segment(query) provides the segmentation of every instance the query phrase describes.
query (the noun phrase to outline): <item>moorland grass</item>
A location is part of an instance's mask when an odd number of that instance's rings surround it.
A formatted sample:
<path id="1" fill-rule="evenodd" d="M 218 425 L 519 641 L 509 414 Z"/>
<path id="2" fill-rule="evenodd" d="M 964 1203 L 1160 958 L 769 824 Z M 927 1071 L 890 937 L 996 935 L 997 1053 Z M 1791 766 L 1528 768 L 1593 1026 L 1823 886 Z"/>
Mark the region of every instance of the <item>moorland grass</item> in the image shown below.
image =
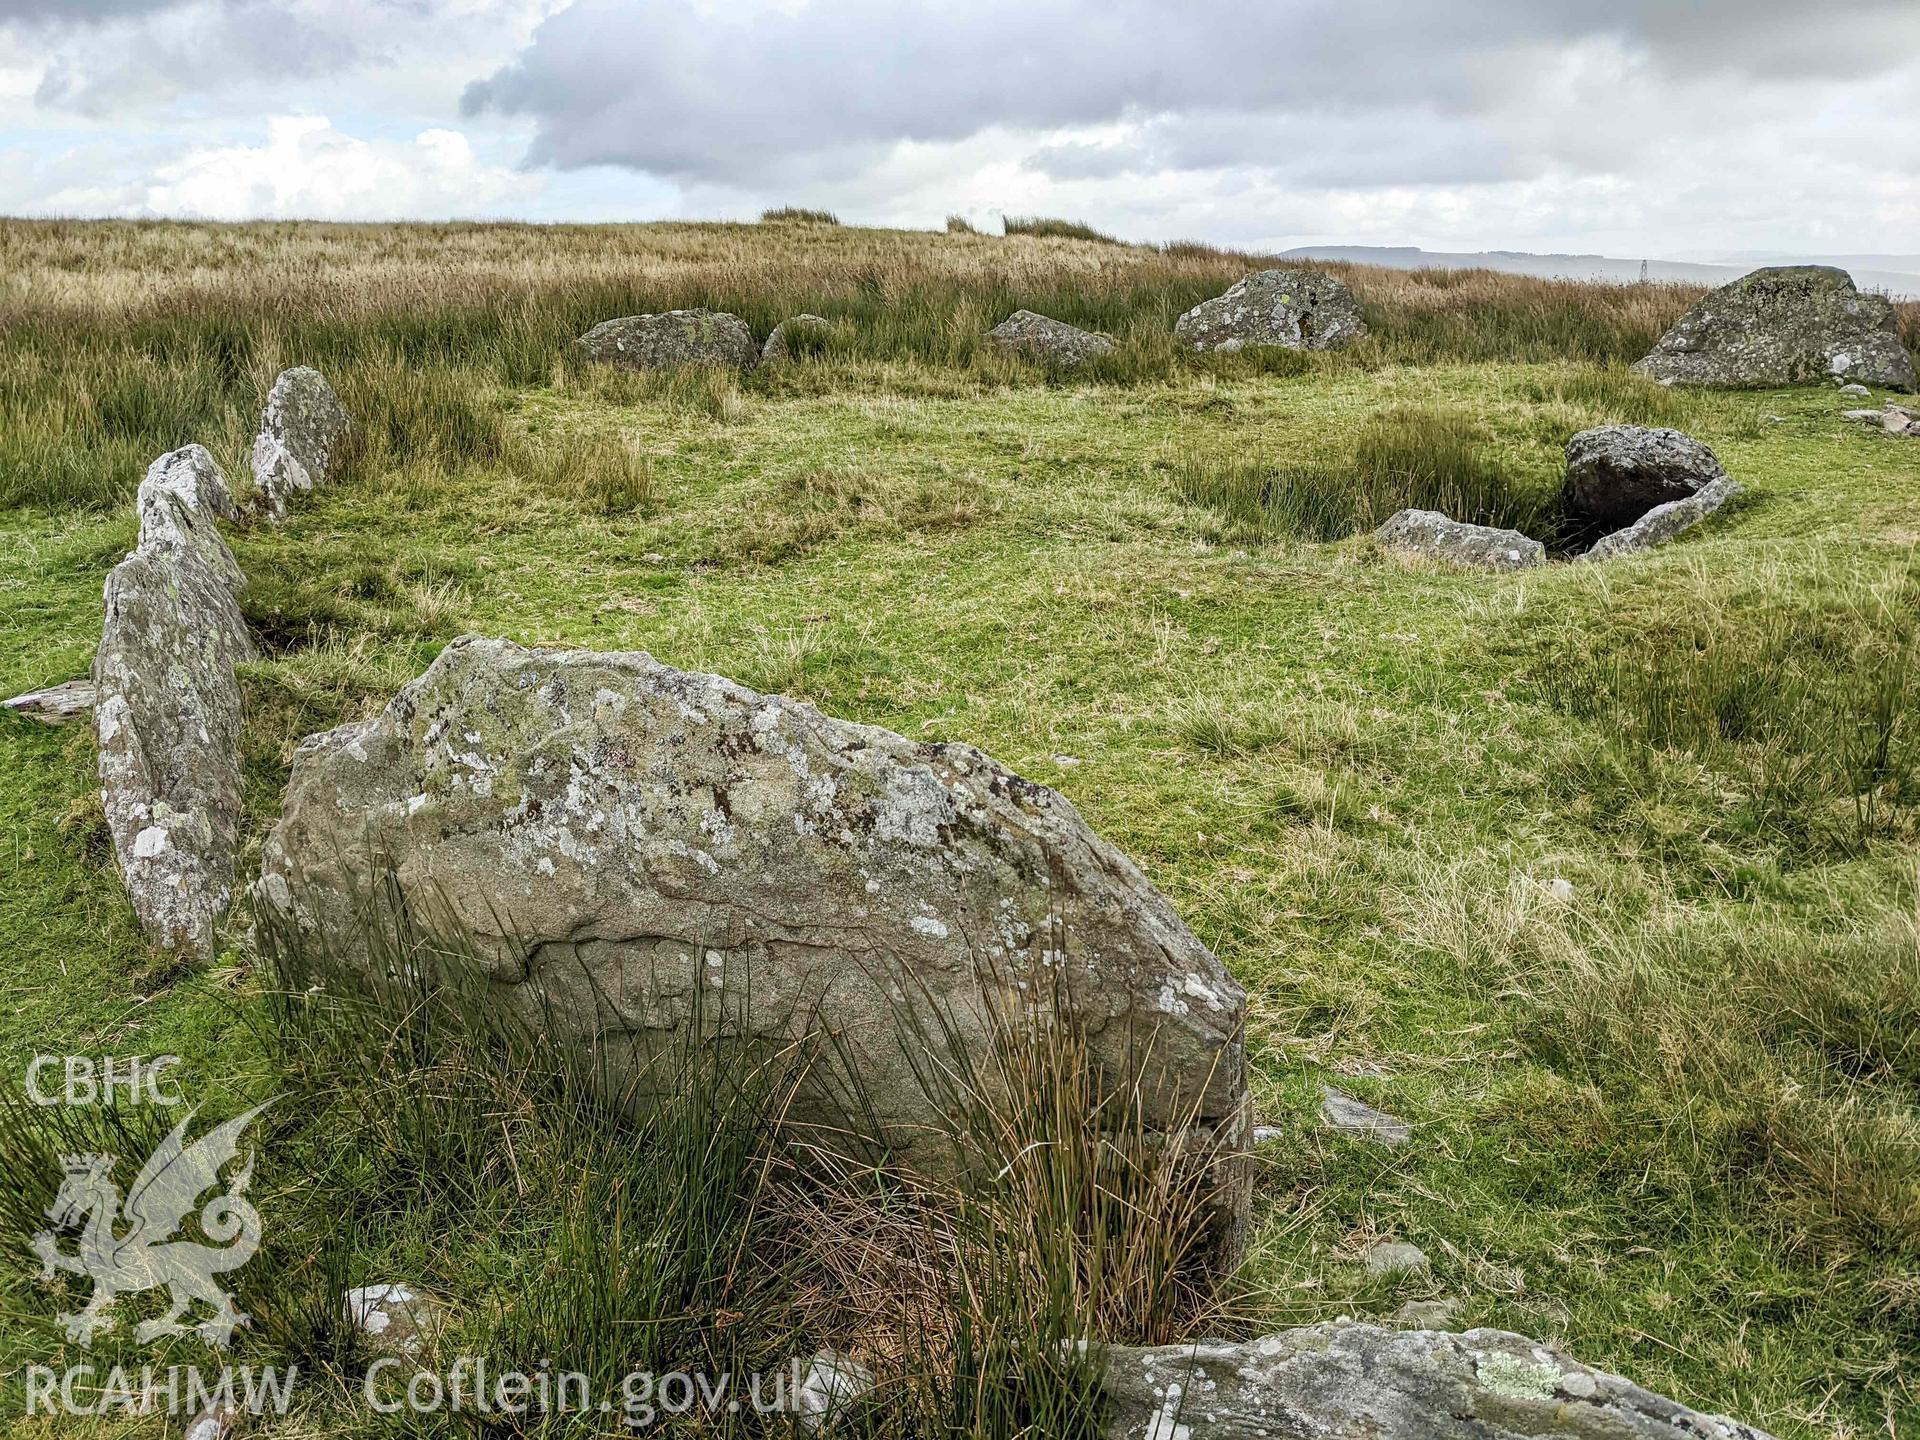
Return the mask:
<path id="1" fill-rule="evenodd" d="M 265 657 L 247 668 L 245 878 L 302 735 L 368 714 L 461 631 L 658 654 L 922 738 L 966 740 L 1060 791 L 1134 858 L 1249 989 L 1252 1083 L 1259 1114 L 1282 1133 L 1259 1151 L 1252 1253 L 1231 1288 L 1236 1326 L 1390 1316 L 1406 1299 L 1458 1297 L 1464 1322 L 1531 1332 L 1643 1384 L 1797 1440 L 1899 1434 L 1915 1417 L 1914 871 L 1909 737 L 1915 461 L 1902 442 L 1844 425 L 1829 390 L 1706 396 L 1659 390 L 1623 371 L 1693 292 L 1351 270 L 1376 336 L 1343 356 L 1197 361 L 1172 349 L 1171 320 L 1258 262 L 1210 250 L 803 226 L 530 228 L 6 224 L 0 300 L 0 678 L 10 693 L 82 674 L 98 635 L 100 580 L 133 539 L 124 499 L 153 454 L 197 438 L 237 464 L 275 368 L 308 361 L 333 374 L 362 428 L 342 482 L 306 497 L 283 529 L 234 532 Z M 648 1152 L 530 1101 L 514 1073 L 406 1052 L 385 1089 L 350 1065 L 268 1137 L 283 1176 L 316 1177 L 333 1225 L 287 1213 L 259 1342 L 357 1364 L 330 1300 L 342 1282 L 409 1271 L 453 1297 L 542 1296 L 516 1334 L 536 1345 L 610 1213 L 645 1231 L 653 1200 L 618 1201 L 577 1157 L 600 1142 L 628 1175 Z M 38 1050 L 185 1054 L 184 1083 L 234 1109 L 268 1092 L 312 1093 L 256 1014 L 274 984 L 238 910 L 217 963 L 181 968 L 140 945 L 104 845 L 86 733 L 0 728 L 9 884 L 0 888 L 0 1044 L 11 1065 Z M 1492 498 L 1552 496 L 1568 434 L 1612 419 L 1678 425 L 1711 444 L 1748 496 L 1698 533 L 1650 558 L 1492 579 L 1390 561 L 1322 521 L 1329 543 L 1182 495 L 1182 475 L 1308 473 L 1483 479 Z M 766 1238 L 771 1274 L 806 1278 L 758 1333 L 844 1339 L 880 1368 L 932 1335 L 955 1357 L 917 1392 L 923 1433 L 973 1425 L 1045 1316 L 1079 1313 L 1051 1283 L 1004 1294 L 1025 1330 L 956 1332 L 946 1277 L 989 1276 L 896 1204 L 833 1205 L 775 1175 L 769 1197 L 821 1245 Z M 567 342 L 607 314 L 718 301 L 764 328 L 804 309 L 830 319 L 816 355 L 759 375 L 652 378 L 584 371 Z M 1117 334 L 1112 368 L 1063 381 L 980 352 L 978 334 L 1021 305 Z M 0 1366 L 60 1358 L 49 1295 L 26 1265 L 0 1272 Z M 1390 1154 L 1324 1132 L 1313 1118 L 1325 1083 L 1409 1118 L 1416 1144 Z M 1424 1275 L 1371 1277 L 1358 1258 L 1378 1238 L 1412 1239 L 1434 1258 Z M 1042 1420 L 1081 1424 L 1076 1377 L 1032 1369 Z M 154 1117 L 130 1114 L 73 1143 L 133 1154 Z M 473 1192 L 510 1219 L 485 1233 L 441 1224 Z M 976 1257 L 1027 1255 L 1034 1242 L 1004 1213 Z M 861 1312 L 847 1279 L 881 1275 L 902 1306 Z M 632 1276 L 578 1302 L 602 1316 L 643 1293 Z M 288 1434 L 352 1431 L 338 1411 L 301 1416 Z M 60 1433 L 160 1434 L 157 1421 L 62 1428 Z"/>

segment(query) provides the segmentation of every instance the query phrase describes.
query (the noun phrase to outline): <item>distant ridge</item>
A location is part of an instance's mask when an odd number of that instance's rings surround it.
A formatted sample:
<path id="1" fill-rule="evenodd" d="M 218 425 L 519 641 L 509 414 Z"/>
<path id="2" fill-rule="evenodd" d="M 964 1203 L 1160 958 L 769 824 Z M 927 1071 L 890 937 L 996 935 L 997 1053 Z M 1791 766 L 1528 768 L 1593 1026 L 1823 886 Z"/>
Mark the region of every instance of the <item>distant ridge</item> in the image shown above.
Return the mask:
<path id="1" fill-rule="evenodd" d="M 1629 284 L 1640 279 L 1644 263 L 1647 277 L 1654 281 L 1721 285 L 1764 265 L 1821 264 L 1847 269 L 1863 289 L 1884 291 L 1898 298 L 1920 299 L 1920 255 L 1818 257 L 1757 255 L 1737 257 L 1737 263 L 1719 264 L 1615 258 L 1597 255 L 1546 254 L 1506 251 L 1472 252 L 1430 252 L 1417 247 L 1315 245 L 1292 248 L 1282 258 L 1340 261 L 1399 269 L 1476 268 L 1549 278 Z"/>

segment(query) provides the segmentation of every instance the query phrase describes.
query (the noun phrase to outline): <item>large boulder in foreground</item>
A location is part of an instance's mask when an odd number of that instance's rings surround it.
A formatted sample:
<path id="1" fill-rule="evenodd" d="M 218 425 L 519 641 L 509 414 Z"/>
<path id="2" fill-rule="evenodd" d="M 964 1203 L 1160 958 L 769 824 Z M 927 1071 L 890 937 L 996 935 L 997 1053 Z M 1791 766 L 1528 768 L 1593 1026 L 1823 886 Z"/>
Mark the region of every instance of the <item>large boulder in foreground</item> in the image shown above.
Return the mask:
<path id="1" fill-rule="evenodd" d="M 563 652 L 474 637 L 458 640 L 372 719 L 309 738 L 295 756 L 282 819 L 267 843 L 259 899 L 284 924 L 330 931 L 335 953 L 360 954 L 350 914 L 375 885 L 475 953 L 504 1003 L 603 1050 L 616 1089 L 704 1006 L 751 1033 L 778 1039 L 827 1028 L 858 1061 L 859 1111 L 824 1083 L 806 1093 L 802 1116 L 834 1131 L 882 1132 L 910 1163 L 938 1170 L 952 1157 L 941 1076 L 955 1051 L 984 1063 L 994 1008 L 1046 1012 L 1054 997 L 1086 1032 L 1099 1073 L 1116 1080 L 1145 1066 L 1147 1123 L 1164 1128 L 1194 1117 L 1236 1149 L 1244 1143 L 1243 991 L 1127 857 L 1090 830 L 1068 801 L 962 744 L 924 744 L 634 653 Z"/>
<path id="2" fill-rule="evenodd" d="M 1477 1329 L 1463 1334 L 1383 1329 L 1347 1321 L 1293 1329 L 1244 1344 L 1195 1344 L 1148 1348 L 1113 1347 L 1104 1353 L 1103 1386 L 1110 1440 L 1521 1440 L 1770 1440 L 1762 1432 L 1730 1419 L 1702 1414 L 1610 1374 L 1590 1369 L 1537 1342 L 1504 1332 Z"/>
<path id="3" fill-rule="evenodd" d="M 319 371 L 305 366 L 288 369 L 277 377 L 264 411 L 263 421 L 250 455 L 255 492 L 251 507 L 276 524 L 284 518 L 290 499 L 325 482 L 350 431 L 347 414 L 332 386 Z"/>
<path id="4" fill-rule="evenodd" d="M 1886 297 L 1860 293 L 1847 271 L 1831 267 L 1800 266 L 1760 269 L 1706 296 L 1663 336 L 1653 352 L 1633 368 L 1664 383 L 1720 388 L 1771 388 L 1816 382 L 1829 378 L 1910 391 L 1916 384 L 1914 361 L 1902 344 L 1896 311 Z"/>
<path id="5" fill-rule="evenodd" d="M 1711 448 L 1677 430 L 1612 424 L 1576 434 L 1567 443 L 1561 508 L 1574 524 L 1608 532 L 1629 526 L 1656 507 L 1683 500 L 1728 476 Z"/>
<path id="6" fill-rule="evenodd" d="M 105 817 L 126 890 L 145 933 L 160 946 L 199 958 L 211 953 L 217 921 L 231 900 L 235 842 L 241 814 L 240 738 L 241 696 L 234 666 L 257 655 L 236 598 L 245 580 L 214 522 L 237 514 L 226 478 L 207 451 L 195 444 L 155 460 L 138 492 L 139 542 L 105 582 L 105 625 L 93 668 L 98 764 Z"/>
<path id="7" fill-rule="evenodd" d="M 1076 368 L 1113 350 L 1116 343 L 1107 335 L 1088 331 L 1027 310 L 1018 310 L 988 333 L 988 339 L 997 349 L 1048 369 L 1063 370 Z"/>
<path id="8" fill-rule="evenodd" d="M 1272 269 L 1246 277 L 1217 298 L 1204 302 L 1186 313 L 1176 322 L 1175 336 L 1196 351 L 1232 352 L 1258 347 L 1322 350 L 1340 349 L 1367 335 L 1362 306 L 1343 282 L 1324 272 L 1302 269 Z"/>
<path id="9" fill-rule="evenodd" d="M 635 370 L 658 370 L 693 366 L 751 368 L 761 354 L 746 323 L 735 315 L 700 308 L 616 318 L 598 324 L 577 342 L 589 360 Z"/>
<path id="10" fill-rule="evenodd" d="M 1396 513 L 1375 532 L 1376 542 L 1385 547 L 1470 567 L 1502 571 L 1514 571 L 1539 567 L 1547 561 L 1544 544 L 1517 531 L 1456 521 L 1441 512 L 1409 509 Z"/>

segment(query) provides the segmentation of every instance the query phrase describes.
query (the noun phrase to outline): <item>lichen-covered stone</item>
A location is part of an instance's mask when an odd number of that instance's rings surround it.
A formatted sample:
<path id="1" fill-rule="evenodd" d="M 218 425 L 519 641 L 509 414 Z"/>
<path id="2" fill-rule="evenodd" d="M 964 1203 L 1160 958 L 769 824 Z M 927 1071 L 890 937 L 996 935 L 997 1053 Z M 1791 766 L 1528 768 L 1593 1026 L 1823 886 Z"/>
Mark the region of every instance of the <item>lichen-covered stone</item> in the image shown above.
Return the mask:
<path id="1" fill-rule="evenodd" d="M 1395 513 L 1375 534 L 1376 541 L 1383 546 L 1478 568 L 1513 572 L 1545 564 L 1545 545 L 1517 531 L 1458 522 L 1439 512 L 1410 509 Z"/>
<path id="2" fill-rule="evenodd" d="M 190 446 L 155 460 L 138 492 L 140 543 L 106 580 L 103 634 L 93 666 L 98 765 L 105 816 L 129 898 L 146 934 L 159 945 L 196 957 L 211 953 L 216 923 L 231 899 L 234 845 L 241 813 L 240 760 L 241 697 L 234 666 L 257 655 L 235 597 L 245 580 L 213 521 L 237 513 L 225 477 L 205 449 Z"/>
<path id="3" fill-rule="evenodd" d="M 1682 500 L 1727 477 L 1712 449 L 1677 430 L 1612 424 L 1575 434 L 1567 443 L 1561 507 L 1570 521 L 1606 532 L 1630 526 L 1653 508 Z"/>
<path id="4" fill-rule="evenodd" d="M 1767 388 L 1813 383 L 1830 377 L 1887 388 L 1914 390 L 1915 364 L 1901 341 L 1896 311 L 1883 295 L 1861 294 L 1846 271 L 1831 267 L 1798 266 L 1760 269 L 1706 296 L 1663 336 L 1653 353 L 1635 365 L 1636 371 L 1666 383 L 1719 388 Z"/>
<path id="5" fill-rule="evenodd" d="M 655 370 L 694 366 L 749 368 L 756 363 L 760 352 L 745 321 L 731 314 L 703 309 L 690 309 L 617 318 L 602 322 L 577 341 L 589 360 L 635 370 Z"/>
<path id="6" fill-rule="evenodd" d="M 1112 1347 L 1100 1358 L 1109 1440 L 1522 1440 L 1770 1440 L 1764 1433 L 1730 1419 L 1702 1414 L 1613 1375 L 1587 1368 L 1540 1343 L 1509 1333 L 1482 1329 L 1456 1334 L 1336 1322 L 1294 1329 L 1243 1344 L 1205 1343 L 1148 1348 Z"/>
<path id="7" fill-rule="evenodd" d="M 827 1065 L 794 1112 L 829 1136 L 880 1131 L 910 1163 L 935 1171 L 949 1162 L 953 1096 L 940 1079 L 957 1050 L 984 1062 L 996 1014 L 1059 1005 L 1089 1032 L 1094 1061 L 1113 1078 L 1140 1070 L 1139 1046 L 1152 1044 L 1145 1101 L 1148 1123 L 1165 1126 L 1194 1115 L 1235 1149 L 1245 1144 L 1244 992 L 1132 863 L 1088 828 L 1067 800 L 962 744 L 925 744 L 638 654 L 547 651 L 471 636 L 454 643 L 375 718 L 307 739 L 295 756 L 282 819 L 267 842 L 259 896 L 265 913 L 304 929 L 326 929 L 339 953 L 358 954 L 352 908 L 376 883 L 479 958 L 504 1003 L 601 1049 L 616 1090 L 705 1008 L 766 1037 L 829 1030 L 857 1061 L 863 1102 L 854 1108 Z M 1236 1242 L 1244 1195 L 1224 1188 L 1222 1235 Z"/>
<path id="8" fill-rule="evenodd" d="M 1075 368 L 1112 351 L 1115 343 L 1109 336 L 1085 330 L 1024 309 L 1016 312 L 988 333 L 989 341 L 998 349 L 1049 369 L 1063 370 Z"/>
<path id="9" fill-rule="evenodd" d="M 1718 511 L 1724 504 L 1742 491 L 1742 487 L 1732 479 L 1721 478 L 1686 498 L 1655 507 L 1630 526 L 1606 536 L 1594 544 L 1582 558 L 1593 562 L 1644 552 L 1665 544 Z"/>
<path id="10" fill-rule="evenodd" d="M 292 496 L 309 491 L 326 480 L 350 431 L 348 416 L 335 391 L 320 372 L 304 365 L 281 372 L 271 391 L 250 457 L 254 484 L 253 510 L 276 523 L 283 519 Z"/>
<path id="11" fill-rule="evenodd" d="M 804 313 L 791 317 L 775 326 L 768 336 L 760 352 L 760 361 L 763 365 L 792 359 L 797 346 L 801 346 L 807 336 L 825 331 L 831 323 L 823 317 Z"/>
<path id="12" fill-rule="evenodd" d="M 91 679 L 69 681 L 55 686 L 14 697 L 1 702 L 7 710 L 20 717 L 50 726 L 61 726 L 86 716 L 93 710 L 97 700 L 97 691 Z"/>
<path id="13" fill-rule="evenodd" d="M 1272 269 L 1248 276 L 1217 298 L 1206 301 L 1184 314 L 1176 324 L 1175 336 L 1196 351 L 1231 352 L 1258 347 L 1322 350 L 1341 349 L 1368 334 L 1362 307 L 1344 282 L 1324 272 L 1302 269 Z"/>

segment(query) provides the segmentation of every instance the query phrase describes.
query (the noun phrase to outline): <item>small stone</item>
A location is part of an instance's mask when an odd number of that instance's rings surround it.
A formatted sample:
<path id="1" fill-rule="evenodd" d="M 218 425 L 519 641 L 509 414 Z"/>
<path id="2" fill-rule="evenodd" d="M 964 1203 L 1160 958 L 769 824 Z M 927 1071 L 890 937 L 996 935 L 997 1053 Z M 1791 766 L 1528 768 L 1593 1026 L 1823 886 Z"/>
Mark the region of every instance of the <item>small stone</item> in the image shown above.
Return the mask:
<path id="1" fill-rule="evenodd" d="M 869 1369 L 848 1357 L 832 1350 L 823 1350 L 813 1356 L 796 1396 L 795 1406 L 802 1426 L 812 1432 L 826 1428 L 874 1388 L 874 1377 Z"/>
<path id="2" fill-rule="evenodd" d="M 1261 1125 L 1257 1124 L 1252 1128 L 1251 1143 L 1256 1146 L 1283 1139 L 1287 1132 L 1283 1127 L 1272 1125 Z"/>
<path id="3" fill-rule="evenodd" d="M 61 726 L 88 715 L 96 705 L 98 690 L 90 679 L 78 679 L 2 701 L 4 708 L 24 719 L 50 726 Z"/>
<path id="4" fill-rule="evenodd" d="M 231 1440 L 238 1430 L 241 1412 L 233 1405 L 221 1403 L 204 1410 L 188 1423 L 182 1433 L 182 1440 Z"/>
<path id="5" fill-rule="evenodd" d="M 1457 1322 L 1463 1304 L 1455 1299 L 1444 1298 L 1439 1299 L 1407 1301 L 1390 1316 L 1392 1323 L 1414 1329 L 1439 1331 L 1451 1329 Z"/>
<path id="6" fill-rule="evenodd" d="M 1383 1242 L 1370 1247 L 1364 1257 L 1365 1268 L 1372 1275 L 1393 1275 L 1426 1269 L 1429 1264 L 1428 1256 L 1418 1247 L 1408 1242 Z"/>
<path id="7" fill-rule="evenodd" d="M 1546 889 L 1550 898 L 1561 904 L 1571 904 L 1575 897 L 1575 887 L 1572 882 L 1562 878 L 1556 878 L 1548 882 Z"/>
<path id="8" fill-rule="evenodd" d="M 1857 409 L 1843 412 L 1842 418 L 1847 421 L 1880 427 L 1884 426 L 1886 412 L 1881 410 L 1865 409 Z"/>
<path id="9" fill-rule="evenodd" d="M 1856 383 L 1851 383 L 1840 386 L 1838 393 L 1849 397 L 1866 398 L 1870 397 L 1872 392 L 1866 386 Z"/>
<path id="10" fill-rule="evenodd" d="M 1323 1120 L 1340 1133 L 1392 1147 L 1407 1144 L 1411 1138 L 1411 1128 L 1406 1122 L 1369 1106 L 1349 1095 L 1332 1087 L 1323 1087 L 1323 1101 L 1319 1111 Z"/>
<path id="11" fill-rule="evenodd" d="M 407 1359 L 418 1358 L 445 1321 L 443 1306 L 404 1283 L 384 1283 L 348 1289 L 342 1297 L 350 1322 L 377 1349 Z"/>

